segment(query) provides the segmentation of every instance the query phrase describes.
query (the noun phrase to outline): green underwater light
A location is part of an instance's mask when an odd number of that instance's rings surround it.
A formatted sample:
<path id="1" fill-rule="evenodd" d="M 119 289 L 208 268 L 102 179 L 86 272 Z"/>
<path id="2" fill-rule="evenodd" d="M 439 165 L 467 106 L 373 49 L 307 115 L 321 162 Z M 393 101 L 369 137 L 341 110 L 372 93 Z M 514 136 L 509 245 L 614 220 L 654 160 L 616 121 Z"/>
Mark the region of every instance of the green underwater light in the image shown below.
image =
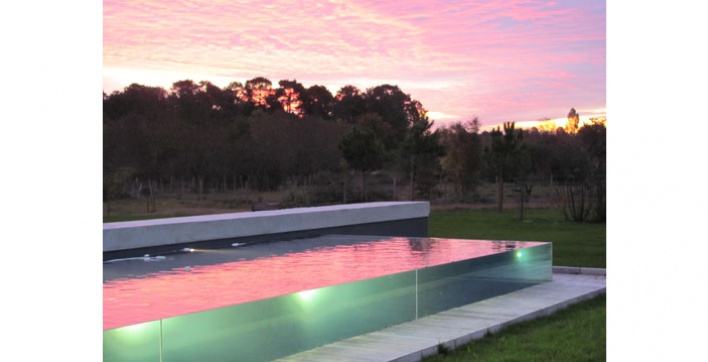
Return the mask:
<path id="1" fill-rule="evenodd" d="M 145 332 L 148 327 L 150 324 L 150 322 L 145 322 L 147 323 L 142 323 L 130 325 L 119 328 L 119 329 L 124 331 L 133 333 L 138 332 Z"/>
<path id="2" fill-rule="evenodd" d="M 310 289 L 312 290 L 308 290 L 296 293 L 296 294 L 300 299 L 302 301 L 307 302 L 312 300 L 317 293 L 317 289 Z"/>

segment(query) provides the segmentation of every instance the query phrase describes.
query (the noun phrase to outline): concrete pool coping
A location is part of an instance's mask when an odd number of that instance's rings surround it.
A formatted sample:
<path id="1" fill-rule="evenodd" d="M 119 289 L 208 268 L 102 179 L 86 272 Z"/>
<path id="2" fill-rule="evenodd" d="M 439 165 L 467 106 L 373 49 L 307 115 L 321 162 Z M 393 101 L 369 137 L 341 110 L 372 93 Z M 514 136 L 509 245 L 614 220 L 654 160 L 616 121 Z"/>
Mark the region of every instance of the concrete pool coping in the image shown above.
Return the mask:
<path id="1" fill-rule="evenodd" d="M 277 360 L 283 362 L 320 361 L 382 361 L 415 362 L 438 353 L 438 344 L 450 349 L 455 349 L 474 340 L 481 338 L 489 332 L 495 333 L 508 326 L 521 322 L 549 315 L 573 304 L 589 299 L 606 292 L 606 270 L 601 268 L 586 268 L 553 266 L 553 281 L 525 288 L 517 291 L 446 311 L 437 314 L 370 333 L 346 339 Z"/>
<path id="2" fill-rule="evenodd" d="M 377 202 L 309 207 L 275 210 L 180 217 L 107 223 L 103 223 L 103 260 L 107 260 L 172 252 L 184 248 L 219 248 L 228 247 L 234 243 L 247 243 L 305 238 L 329 234 L 372 235 L 414 237 L 428 237 L 428 219 L 431 205 L 426 201 L 411 201 L 409 202 Z"/>
<path id="3" fill-rule="evenodd" d="M 111 251 L 223 239 L 229 239 L 261 235 L 282 234 L 300 231 L 315 230 L 366 224 L 425 218 L 429 217 L 430 207 L 428 202 L 373 202 L 364 203 L 298 208 L 264 211 L 191 216 L 157 219 L 103 223 L 103 252 Z"/>

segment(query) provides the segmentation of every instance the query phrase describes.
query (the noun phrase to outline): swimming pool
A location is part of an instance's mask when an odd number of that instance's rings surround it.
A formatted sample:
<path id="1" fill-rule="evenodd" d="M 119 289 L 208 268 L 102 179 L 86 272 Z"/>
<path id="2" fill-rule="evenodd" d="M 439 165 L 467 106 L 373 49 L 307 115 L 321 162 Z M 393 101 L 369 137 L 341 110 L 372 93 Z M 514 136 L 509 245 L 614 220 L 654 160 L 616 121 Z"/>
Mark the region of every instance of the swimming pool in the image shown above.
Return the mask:
<path id="1" fill-rule="evenodd" d="M 198 250 L 158 258 L 154 256 L 104 263 L 104 361 L 272 360 L 345 338 L 369 332 L 551 280 L 552 244 L 542 242 L 530 242 L 331 235 L 308 239 L 241 245 L 226 249 Z"/>

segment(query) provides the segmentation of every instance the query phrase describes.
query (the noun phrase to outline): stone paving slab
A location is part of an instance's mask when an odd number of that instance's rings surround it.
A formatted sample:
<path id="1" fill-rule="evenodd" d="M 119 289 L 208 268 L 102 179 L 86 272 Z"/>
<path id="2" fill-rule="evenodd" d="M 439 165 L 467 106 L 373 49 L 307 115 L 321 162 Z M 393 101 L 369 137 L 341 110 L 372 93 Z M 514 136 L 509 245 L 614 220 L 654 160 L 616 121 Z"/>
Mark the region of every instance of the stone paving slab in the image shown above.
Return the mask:
<path id="1" fill-rule="evenodd" d="M 606 275 L 604 269 L 592 268 L 580 268 L 554 267 L 553 281 L 453 309 L 374 332 L 336 342 L 277 360 L 283 362 L 321 361 L 362 362 L 416 362 L 438 353 L 438 345 L 454 349 L 482 337 L 488 333 L 495 333 L 510 325 L 551 314 L 570 305 L 593 297 L 606 292 Z"/>

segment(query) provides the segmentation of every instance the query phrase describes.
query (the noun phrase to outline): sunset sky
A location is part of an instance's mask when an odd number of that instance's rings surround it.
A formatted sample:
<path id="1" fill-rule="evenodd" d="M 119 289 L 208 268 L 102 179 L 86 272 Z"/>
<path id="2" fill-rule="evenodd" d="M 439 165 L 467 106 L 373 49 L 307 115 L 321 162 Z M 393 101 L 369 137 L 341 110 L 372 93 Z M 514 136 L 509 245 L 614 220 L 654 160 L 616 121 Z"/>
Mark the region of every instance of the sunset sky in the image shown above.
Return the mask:
<path id="1" fill-rule="evenodd" d="M 103 86 L 106 93 L 122 89 L 132 83 L 169 88 L 173 82 L 184 79 L 207 80 L 221 87 L 233 81 L 243 82 L 258 76 L 269 78 L 274 84 L 283 79 L 295 79 L 306 87 L 317 84 L 324 85 L 334 94 L 344 85 L 351 84 L 363 89 L 384 84 L 396 85 L 422 103 L 437 124 L 465 120 L 477 116 L 485 127 L 508 121 L 523 122 L 546 118 L 563 119 L 573 106 L 584 120 L 592 116 L 604 116 L 606 109 L 606 10 L 604 1 L 546 1 L 524 0 L 502 1 L 342 1 L 338 0 L 290 1 L 104 0 L 103 5 Z"/>

